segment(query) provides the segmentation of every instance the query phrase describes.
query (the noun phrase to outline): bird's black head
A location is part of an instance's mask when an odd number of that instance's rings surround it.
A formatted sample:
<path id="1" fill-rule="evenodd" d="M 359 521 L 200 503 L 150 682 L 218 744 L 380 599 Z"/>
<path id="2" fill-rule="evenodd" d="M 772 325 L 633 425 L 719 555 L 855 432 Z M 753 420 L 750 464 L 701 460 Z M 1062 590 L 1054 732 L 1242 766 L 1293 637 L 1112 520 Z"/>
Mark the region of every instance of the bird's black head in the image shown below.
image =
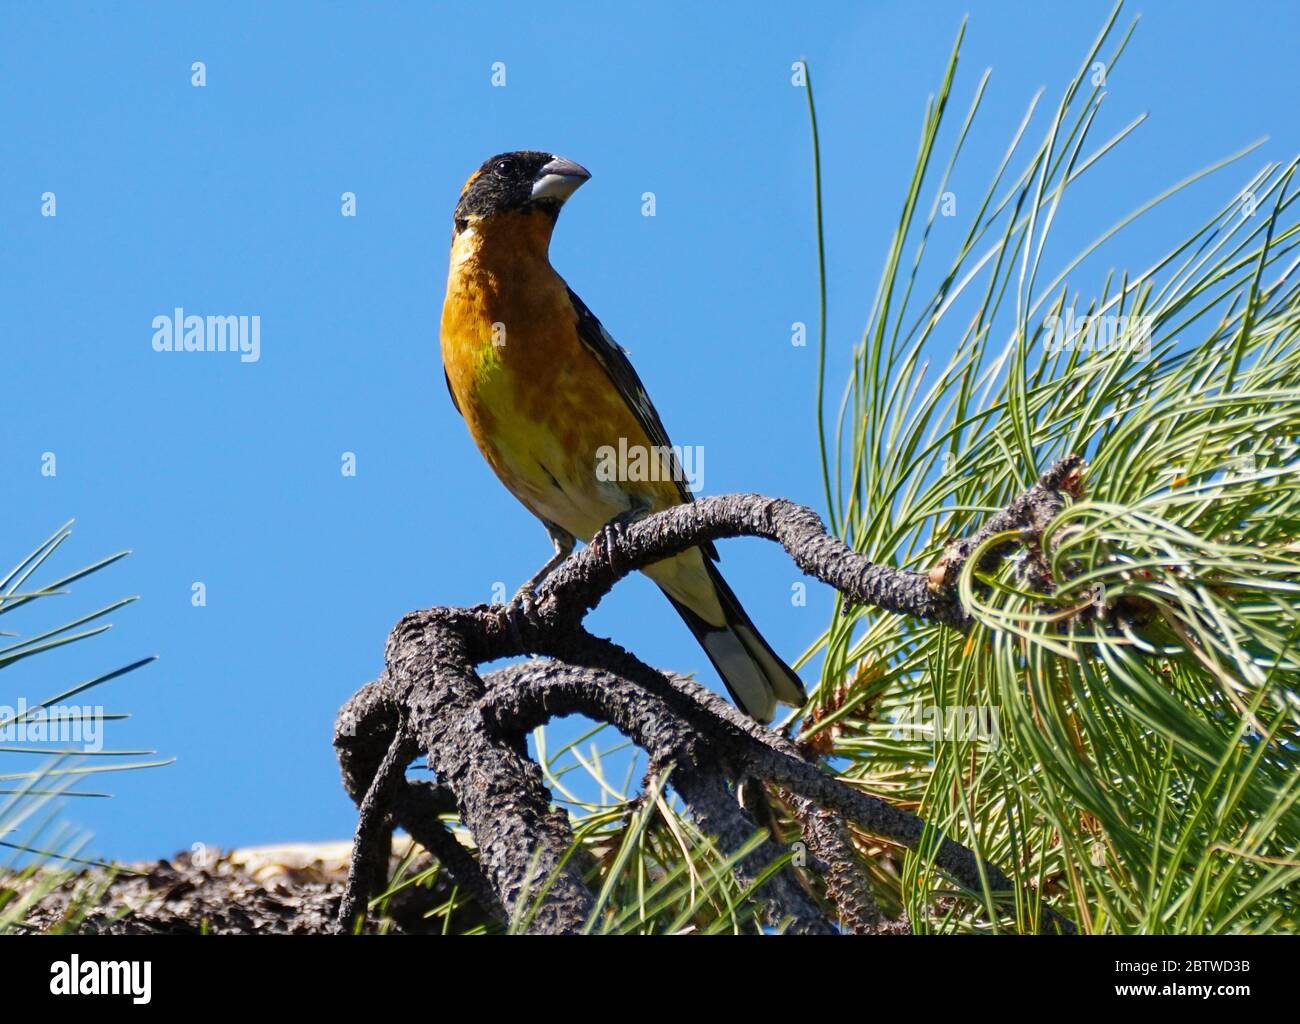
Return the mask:
<path id="1" fill-rule="evenodd" d="M 519 151 L 493 156 L 482 164 L 465 183 L 455 213 L 456 226 L 458 230 L 474 219 L 512 210 L 539 209 L 554 218 L 565 200 L 590 177 L 589 172 L 576 163 L 553 154 L 537 151 Z"/>

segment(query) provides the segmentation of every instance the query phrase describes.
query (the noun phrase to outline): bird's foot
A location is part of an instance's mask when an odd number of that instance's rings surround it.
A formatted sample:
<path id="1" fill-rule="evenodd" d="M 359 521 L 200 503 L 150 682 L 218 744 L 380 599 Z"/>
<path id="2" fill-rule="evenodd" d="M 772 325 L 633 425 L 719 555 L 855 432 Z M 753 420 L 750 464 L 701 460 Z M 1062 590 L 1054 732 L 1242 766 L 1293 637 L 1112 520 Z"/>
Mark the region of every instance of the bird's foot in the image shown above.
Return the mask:
<path id="1" fill-rule="evenodd" d="M 647 509 L 637 506 L 618 514 L 599 529 L 592 539 L 591 544 L 606 560 L 612 572 L 620 576 L 621 571 L 616 552 L 625 536 L 628 527 L 646 514 Z"/>
<path id="2" fill-rule="evenodd" d="M 551 558 L 531 577 L 521 585 L 512 599 L 512 604 L 519 603 L 531 604 L 535 599 L 537 590 L 542 584 L 568 557 L 572 552 L 576 542 L 573 535 L 547 522 L 548 532 L 556 549 Z"/>
<path id="3" fill-rule="evenodd" d="M 518 589 L 508 603 L 511 606 L 520 606 L 526 611 L 530 610 L 536 598 L 536 592 L 537 588 L 545 577 L 536 576 L 524 582 Z"/>
<path id="4" fill-rule="evenodd" d="M 525 628 L 530 626 L 536 607 L 535 594 L 530 585 L 526 583 L 516 593 L 509 603 L 502 607 L 502 617 L 511 636 L 521 653 L 526 653 L 528 649 L 525 640 Z"/>

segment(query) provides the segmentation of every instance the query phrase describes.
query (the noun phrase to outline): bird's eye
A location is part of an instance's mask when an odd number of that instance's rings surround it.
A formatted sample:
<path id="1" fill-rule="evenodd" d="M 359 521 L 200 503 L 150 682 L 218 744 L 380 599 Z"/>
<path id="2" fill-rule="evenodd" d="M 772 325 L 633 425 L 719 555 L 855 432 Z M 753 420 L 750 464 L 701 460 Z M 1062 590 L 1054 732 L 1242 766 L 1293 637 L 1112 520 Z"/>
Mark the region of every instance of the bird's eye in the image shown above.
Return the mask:
<path id="1" fill-rule="evenodd" d="M 515 162 L 507 159 L 496 162 L 494 169 L 497 174 L 504 177 L 512 174 L 515 170 Z"/>

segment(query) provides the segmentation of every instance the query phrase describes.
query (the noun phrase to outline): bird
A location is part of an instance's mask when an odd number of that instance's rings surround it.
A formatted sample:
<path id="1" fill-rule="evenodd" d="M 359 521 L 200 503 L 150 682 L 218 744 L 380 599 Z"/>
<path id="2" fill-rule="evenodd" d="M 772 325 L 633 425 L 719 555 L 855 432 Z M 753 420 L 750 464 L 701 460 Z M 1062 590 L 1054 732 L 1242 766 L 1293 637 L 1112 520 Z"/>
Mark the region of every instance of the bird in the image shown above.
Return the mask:
<path id="1" fill-rule="evenodd" d="M 478 449 L 505 487 L 545 526 L 555 553 L 518 591 L 515 600 L 528 601 L 544 579 L 573 552 L 577 541 L 612 543 L 612 533 L 646 515 L 694 500 L 669 441 L 664 425 L 626 353 L 550 263 L 549 246 L 562 206 L 592 175 L 581 165 L 552 153 L 529 150 L 493 155 L 467 178 L 455 207 L 448 279 L 440 324 L 440 347 L 448 390 Z M 802 681 L 764 639 L 717 568 L 718 553 L 710 542 L 643 568 L 665 594 L 703 648 L 739 708 L 759 722 L 771 722 L 778 702 L 798 708 L 806 699 Z M 599 461 L 611 450 L 660 454 L 667 473 L 600 473 Z"/>

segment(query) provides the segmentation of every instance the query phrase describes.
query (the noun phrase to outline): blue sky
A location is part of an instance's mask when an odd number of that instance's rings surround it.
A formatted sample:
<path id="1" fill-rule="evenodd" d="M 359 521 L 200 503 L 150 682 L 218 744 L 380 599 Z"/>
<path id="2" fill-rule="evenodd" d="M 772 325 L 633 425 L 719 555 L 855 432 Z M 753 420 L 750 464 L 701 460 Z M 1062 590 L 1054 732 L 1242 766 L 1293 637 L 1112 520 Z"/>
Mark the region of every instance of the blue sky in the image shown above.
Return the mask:
<path id="1" fill-rule="evenodd" d="M 127 547 L 131 558 L 5 625 L 29 634 L 126 594 L 141 594 L 105 637 L 4 670 L 0 704 L 37 697 L 148 653 L 160 661 L 97 695 L 108 710 L 134 713 L 108 735 L 108 746 L 154 748 L 178 760 L 167 768 L 109 778 L 113 801 L 75 801 L 67 814 L 94 832 L 96 852 L 125 859 L 164 856 L 198 842 L 224 846 L 348 836 L 354 823 L 329 744 L 338 705 L 381 669 L 385 633 L 406 610 L 491 600 L 496 582 L 511 592 L 550 552 L 544 533 L 483 465 L 446 395 L 436 345 L 452 210 L 461 181 L 491 153 L 541 148 L 579 160 L 595 175 L 562 214 L 552 261 L 632 355 L 676 443 L 705 448 L 704 493 L 751 489 L 823 506 L 812 418 L 816 349 L 790 346 L 790 323 L 817 319 L 806 97 L 790 83 L 790 63 L 805 56 L 813 67 L 823 140 L 833 393 L 864 322 L 916 149 L 920 120 L 964 13 L 972 15 L 953 101 L 962 114 L 985 66 L 994 76 L 968 151 L 972 183 L 986 181 L 1036 88 L 1051 108 L 1108 14 L 1109 4 L 935 3 L 685 5 L 390 4 L 10 5 L 0 43 L 0 76 L 7 98 L 0 137 L 0 329 L 4 333 L 0 565 L 13 563 L 70 516 L 78 523 L 53 572 Z M 1059 212 L 1060 256 L 1184 175 L 1267 134 L 1262 152 L 1161 209 L 1108 249 L 1107 265 L 1145 265 L 1192 216 L 1208 213 L 1266 159 L 1288 159 L 1300 146 L 1292 74 L 1300 17 L 1290 3 L 1150 3 L 1125 10 L 1144 19 L 1109 88 L 1099 139 L 1146 110 L 1152 117 Z M 723 570 L 777 650 L 792 659 L 820 633 L 830 601 L 814 584 L 806 608 L 790 605 L 797 574 L 776 550 L 748 540 L 725 544 Z M 715 678 L 692 638 L 650 583 L 628 580 L 593 615 L 592 625 L 654 663 Z M 260 316 L 261 358 L 154 352 L 151 321 L 179 306 L 192 313 Z M 951 245 L 966 229 L 962 218 L 937 226 L 931 247 Z M 340 216 L 341 193 L 356 194 L 357 217 Z M 57 217 L 40 215 L 44 192 L 55 193 Z M 642 217 L 643 192 L 655 192 L 656 217 Z M 340 473 L 343 452 L 356 453 L 356 476 Z M 206 86 L 191 85 L 193 62 L 206 64 Z M 55 453 L 57 476 L 41 475 L 43 453 Z M 505 62 L 506 87 L 492 86 L 493 63 Z M 191 604 L 194 583 L 206 585 L 206 606 Z M 1077 287 L 1097 290 L 1105 265 Z"/>

